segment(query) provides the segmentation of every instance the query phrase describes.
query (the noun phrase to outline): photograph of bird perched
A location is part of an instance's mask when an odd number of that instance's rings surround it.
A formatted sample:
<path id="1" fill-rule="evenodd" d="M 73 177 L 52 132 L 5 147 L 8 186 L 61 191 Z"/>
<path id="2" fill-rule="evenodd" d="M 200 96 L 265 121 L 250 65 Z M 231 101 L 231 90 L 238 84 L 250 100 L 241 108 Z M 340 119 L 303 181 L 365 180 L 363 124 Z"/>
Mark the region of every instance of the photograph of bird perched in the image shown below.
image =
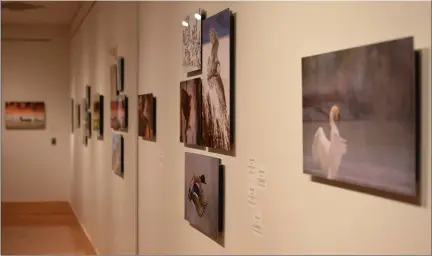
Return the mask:
<path id="1" fill-rule="evenodd" d="M 224 217 L 220 214 L 221 201 L 219 196 L 220 194 L 220 181 L 219 175 L 221 163 L 221 159 L 187 152 L 185 154 L 185 203 L 185 219 L 194 227 L 213 240 L 218 241 L 220 218 Z"/>
<path id="2" fill-rule="evenodd" d="M 231 143 L 232 141 L 231 131 L 232 127 L 230 114 L 231 106 L 230 96 L 231 92 L 231 13 L 229 8 L 221 12 L 203 20 L 202 39 L 203 72 L 202 89 L 202 112 L 203 122 L 202 126 L 203 146 L 226 151 L 230 151 L 232 147 Z"/>
<path id="3" fill-rule="evenodd" d="M 308 57 L 302 58 L 303 116 L 303 153 L 304 172 L 310 174 L 361 186 L 408 196 L 416 196 L 417 191 L 416 170 L 416 102 L 414 45 L 413 38 L 404 38 L 395 40 L 379 43 Z"/>
<path id="4" fill-rule="evenodd" d="M 180 142 L 183 142 L 188 145 L 201 145 L 201 78 L 197 78 L 189 80 L 180 82 L 180 110 L 181 108 L 180 117 Z"/>

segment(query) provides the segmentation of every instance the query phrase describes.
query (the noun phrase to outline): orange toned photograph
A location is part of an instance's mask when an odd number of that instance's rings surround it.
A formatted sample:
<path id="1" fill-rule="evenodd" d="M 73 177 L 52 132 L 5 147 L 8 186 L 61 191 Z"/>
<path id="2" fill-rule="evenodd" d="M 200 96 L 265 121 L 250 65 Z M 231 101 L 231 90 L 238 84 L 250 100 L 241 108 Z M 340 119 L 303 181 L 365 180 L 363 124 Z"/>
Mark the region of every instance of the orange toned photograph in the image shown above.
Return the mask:
<path id="1" fill-rule="evenodd" d="M 5 113 L 5 117 L 6 129 L 45 129 L 45 102 L 6 102 Z"/>

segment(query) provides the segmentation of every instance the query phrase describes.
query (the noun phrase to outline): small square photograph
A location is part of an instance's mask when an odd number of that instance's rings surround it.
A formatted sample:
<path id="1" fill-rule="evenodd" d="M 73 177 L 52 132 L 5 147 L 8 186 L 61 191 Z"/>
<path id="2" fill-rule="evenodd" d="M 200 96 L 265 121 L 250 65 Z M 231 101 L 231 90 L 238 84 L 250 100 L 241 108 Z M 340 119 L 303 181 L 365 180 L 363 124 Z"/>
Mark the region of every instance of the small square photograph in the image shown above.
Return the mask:
<path id="1" fill-rule="evenodd" d="M 220 226 L 223 216 L 221 209 L 223 200 L 220 193 L 222 179 L 220 181 L 221 164 L 221 160 L 217 158 L 186 152 L 185 155 L 185 196 L 184 200 L 185 208 L 185 219 L 195 228 L 213 240 L 218 242 L 219 233 L 221 230 Z"/>
<path id="2" fill-rule="evenodd" d="M 147 140 L 155 140 L 156 131 L 155 126 L 156 128 L 155 111 L 155 99 L 153 94 L 138 95 L 138 122 L 139 126 L 138 128 L 139 132 L 139 136 Z"/>
<path id="3" fill-rule="evenodd" d="M 189 80 L 180 82 L 180 129 L 180 142 L 183 142 L 188 145 L 201 145 L 201 134 L 202 136 L 201 127 L 201 78 L 197 78 Z"/>

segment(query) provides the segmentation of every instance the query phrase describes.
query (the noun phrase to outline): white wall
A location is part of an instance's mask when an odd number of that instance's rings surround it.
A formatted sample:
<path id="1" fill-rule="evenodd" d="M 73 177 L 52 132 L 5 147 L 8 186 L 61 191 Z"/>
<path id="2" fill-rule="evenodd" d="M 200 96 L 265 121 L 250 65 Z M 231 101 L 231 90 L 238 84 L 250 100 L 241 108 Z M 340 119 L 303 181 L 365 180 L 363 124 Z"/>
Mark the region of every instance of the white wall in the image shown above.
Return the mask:
<path id="1" fill-rule="evenodd" d="M 122 254 L 134 254 L 137 250 L 136 238 L 137 228 L 137 134 L 136 114 L 137 84 L 138 34 L 137 25 L 138 3 L 104 2 L 97 2 L 73 38 L 71 44 L 71 95 L 80 105 L 85 95 L 85 85 L 91 85 L 91 94 L 99 93 L 104 95 L 104 139 L 98 141 L 93 131 L 87 147 L 83 146 L 82 137 L 84 130 L 83 120 L 81 120 L 81 128 L 77 130 L 72 137 L 72 161 L 73 171 L 71 197 L 71 204 L 79 219 L 99 253 Z M 109 68 L 116 60 L 108 53 L 113 46 L 118 46 L 118 55 L 125 58 L 125 91 L 129 98 L 129 132 L 123 133 L 125 144 L 125 173 L 123 179 L 113 173 L 111 161 L 112 133 L 110 126 L 110 91 Z"/>
<path id="2" fill-rule="evenodd" d="M 280 253 L 285 254 L 378 253 L 431 253 L 431 143 L 430 125 L 431 107 L 430 59 L 431 43 L 431 3 L 341 3 L 250 2 L 236 3 L 205 3 L 193 2 L 155 3 L 143 2 L 140 6 L 139 93 L 154 93 L 158 100 L 157 117 L 157 143 L 139 140 L 139 253 L 144 254 L 245 254 Z M 426 49 L 423 83 L 423 159 L 422 163 L 424 204 L 420 207 L 353 191 L 312 182 L 309 176 L 302 173 L 301 57 L 402 37 L 414 35 L 416 49 Z M 181 20 L 199 7 L 204 8 L 210 16 L 228 7 L 237 13 L 236 32 L 236 157 L 226 156 L 185 148 L 179 141 L 179 82 L 185 79 L 181 67 Z M 184 151 L 218 156 L 226 166 L 225 217 L 225 249 L 190 227 L 184 219 Z M 259 238 L 251 233 L 252 214 L 247 204 L 247 160 L 249 156 L 255 157 L 258 164 L 268 171 L 268 189 L 259 195 L 264 221 L 264 236 Z M 165 156 L 163 169 L 158 161 L 161 151 Z"/>
<path id="3" fill-rule="evenodd" d="M 2 25 L 2 38 L 10 37 L 17 38 L 51 38 L 52 42 L 22 42 L 2 41 L 2 88 L 2 106 L 8 101 L 44 101 L 46 108 L 46 130 L 6 130 L 3 124 L 2 129 L 2 201 L 66 201 L 69 197 L 69 178 L 71 169 L 68 164 L 69 160 L 70 111 L 69 94 L 69 57 L 68 53 L 69 45 L 68 31 L 67 27 L 42 25 L 44 26 Z M 51 137 L 57 138 L 57 145 L 51 146 Z"/>

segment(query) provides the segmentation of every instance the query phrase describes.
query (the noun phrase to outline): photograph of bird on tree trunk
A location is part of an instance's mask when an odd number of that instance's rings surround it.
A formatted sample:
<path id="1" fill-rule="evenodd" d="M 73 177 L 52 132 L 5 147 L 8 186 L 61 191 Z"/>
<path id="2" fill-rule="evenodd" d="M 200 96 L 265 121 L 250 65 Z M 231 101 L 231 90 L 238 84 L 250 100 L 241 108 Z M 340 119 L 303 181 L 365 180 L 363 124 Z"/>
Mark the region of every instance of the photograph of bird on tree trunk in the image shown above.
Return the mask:
<path id="1" fill-rule="evenodd" d="M 230 99 L 231 89 L 231 19 L 232 15 L 229 9 L 225 10 L 204 20 L 203 19 L 202 38 L 203 72 L 202 87 L 202 115 L 203 121 L 202 128 L 203 146 L 226 151 L 231 151 L 232 145 L 231 146 L 232 138 L 231 131 L 232 127 L 231 120 L 231 101 Z"/>
<path id="2" fill-rule="evenodd" d="M 214 241 L 218 241 L 219 235 L 221 230 L 221 226 L 223 215 L 221 210 L 222 204 L 221 196 L 222 188 L 221 184 L 222 180 L 220 175 L 221 169 L 221 160 L 217 158 L 186 152 L 185 155 L 185 218 L 190 224 L 192 226 L 203 233 Z"/>
<path id="3" fill-rule="evenodd" d="M 305 173 L 356 185 L 407 196 L 417 196 L 416 155 L 417 143 L 415 65 L 413 37 L 409 37 L 313 56 L 302 58 L 303 118 L 303 161 Z"/>

